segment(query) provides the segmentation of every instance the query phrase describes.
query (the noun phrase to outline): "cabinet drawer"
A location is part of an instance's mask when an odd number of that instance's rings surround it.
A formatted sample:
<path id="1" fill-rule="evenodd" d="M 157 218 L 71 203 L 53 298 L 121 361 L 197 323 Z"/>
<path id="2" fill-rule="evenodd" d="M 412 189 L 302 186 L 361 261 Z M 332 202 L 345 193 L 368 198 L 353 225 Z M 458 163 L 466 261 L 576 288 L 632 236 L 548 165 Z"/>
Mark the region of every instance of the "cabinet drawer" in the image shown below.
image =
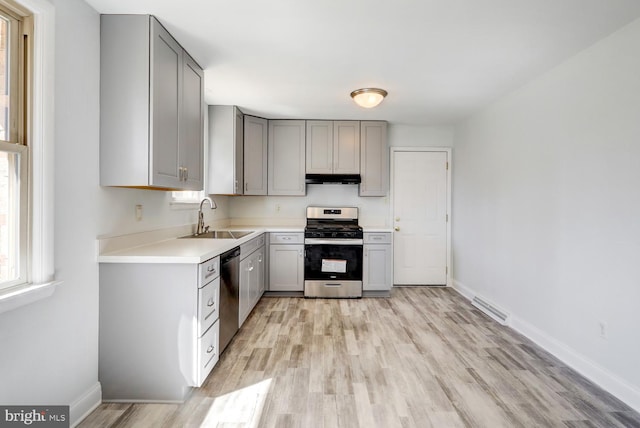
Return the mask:
<path id="1" fill-rule="evenodd" d="M 257 249 L 264 245 L 264 234 L 261 235 L 245 243 L 240 246 L 240 254 L 241 260 L 245 258 Z"/>
<path id="2" fill-rule="evenodd" d="M 200 288 L 198 292 L 198 337 L 201 337 L 206 330 L 219 318 L 219 300 L 220 280 L 219 276 L 204 287 Z"/>
<path id="3" fill-rule="evenodd" d="M 198 288 L 203 287 L 214 279 L 219 276 L 219 257 L 215 257 L 200 264 L 199 267 L 199 275 Z"/>
<path id="4" fill-rule="evenodd" d="M 270 234 L 270 244 L 300 244 L 304 243 L 304 232 L 275 232 Z"/>
<path id="5" fill-rule="evenodd" d="M 219 321 L 216 321 L 198 341 L 198 373 L 197 386 L 201 386 L 219 359 L 218 351 L 219 341 Z"/>
<path id="6" fill-rule="evenodd" d="M 362 235 L 364 235 L 364 244 L 391 244 L 391 233 L 379 232 L 381 233 L 371 232 L 366 232 Z"/>

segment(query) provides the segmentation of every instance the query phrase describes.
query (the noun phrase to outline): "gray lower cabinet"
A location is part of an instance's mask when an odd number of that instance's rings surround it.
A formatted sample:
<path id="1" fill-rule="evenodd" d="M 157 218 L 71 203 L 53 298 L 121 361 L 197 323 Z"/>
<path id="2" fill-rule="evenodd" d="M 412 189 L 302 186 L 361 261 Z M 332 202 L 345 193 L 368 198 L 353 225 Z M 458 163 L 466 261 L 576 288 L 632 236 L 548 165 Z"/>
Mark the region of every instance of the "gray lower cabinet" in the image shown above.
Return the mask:
<path id="1" fill-rule="evenodd" d="M 219 268 L 219 257 L 200 264 L 168 264 L 100 263 L 99 324 L 99 376 L 104 401 L 160 401 L 179 402 L 187 398 L 192 387 L 200 387 L 218 360 L 219 313 L 218 308 L 220 287 Z"/>
<path id="2" fill-rule="evenodd" d="M 300 232 L 286 233 L 274 232 L 270 234 L 269 253 L 269 291 L 303 291 L 304 287 L 304 234 Z"/>
<path id="3" fill-rule="evenodd" d="M 364 232 L 363 260 L 363 291 L 389 291 L 392 286 L 392 256 L 391 233 Z"/>
<path id="4" fill-rule="evenodd" d="M 184 190 L 199 190 L 203 189 L 204 117 L 204 76 L 201 68 L 155 18 L 149 15 L 101 15 L 100 144 L 100 183 L 104 186 L 113 186 Z"/>
<path id="5" fill-rule="evenodd" d="M 240 246 L 241 251 L 239 269 L 240 269 L 239 288 L 239 325 L 241 326 L 247 318 L 264 293 L 265 285 L 265 265 L 266 261 L 265 254 L 265 237 L 264 234 Z"/>

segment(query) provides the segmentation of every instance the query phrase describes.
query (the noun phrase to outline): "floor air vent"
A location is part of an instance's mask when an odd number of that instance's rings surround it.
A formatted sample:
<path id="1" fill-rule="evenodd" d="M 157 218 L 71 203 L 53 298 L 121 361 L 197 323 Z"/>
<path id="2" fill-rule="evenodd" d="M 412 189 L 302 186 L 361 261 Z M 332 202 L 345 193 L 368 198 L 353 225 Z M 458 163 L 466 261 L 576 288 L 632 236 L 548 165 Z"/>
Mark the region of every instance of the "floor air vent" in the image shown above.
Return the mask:
<path id="1" fill-rule="evenodd" d="M 477 296 L 475 296 L 472 301 L 472 304 L 489 316 L 503 325 L 507 325 L 507 321 L 509 317 L 509 314 L 493 305 L 482 298 Z"/>

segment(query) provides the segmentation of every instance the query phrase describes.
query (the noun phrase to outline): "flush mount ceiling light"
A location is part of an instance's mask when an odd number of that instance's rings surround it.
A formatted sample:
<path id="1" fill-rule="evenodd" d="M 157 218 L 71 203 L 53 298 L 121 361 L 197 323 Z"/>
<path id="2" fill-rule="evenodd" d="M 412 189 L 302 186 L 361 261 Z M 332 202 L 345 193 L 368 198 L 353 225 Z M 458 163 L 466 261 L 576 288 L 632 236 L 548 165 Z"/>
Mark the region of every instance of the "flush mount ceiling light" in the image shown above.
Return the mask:
<path id="1" fill-rule="evenodd" d="M 364 88 L 355 90 L 350 94 L 354 101 L 360 106 L 364 108 L 371 108 L 375 107 L 382 102 L 382 100 L 389 94 L 385 90 L 377 88 Z"/>

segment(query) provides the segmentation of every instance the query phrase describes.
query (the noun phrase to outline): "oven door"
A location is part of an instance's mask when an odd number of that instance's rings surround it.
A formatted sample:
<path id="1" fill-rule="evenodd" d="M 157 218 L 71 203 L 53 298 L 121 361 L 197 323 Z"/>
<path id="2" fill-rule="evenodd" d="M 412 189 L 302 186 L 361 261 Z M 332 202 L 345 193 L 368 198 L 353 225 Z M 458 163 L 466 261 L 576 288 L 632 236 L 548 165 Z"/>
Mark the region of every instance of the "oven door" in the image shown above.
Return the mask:
<path id="1" fill-rule="evenodd" d="M 305 239 L 305 248 L 304 274 L 305 284 L 305 297 L 362 297 L 362 273 L 363 251 L 362 240 L 349 240 L 345 239 L 325 240 Z"/>

